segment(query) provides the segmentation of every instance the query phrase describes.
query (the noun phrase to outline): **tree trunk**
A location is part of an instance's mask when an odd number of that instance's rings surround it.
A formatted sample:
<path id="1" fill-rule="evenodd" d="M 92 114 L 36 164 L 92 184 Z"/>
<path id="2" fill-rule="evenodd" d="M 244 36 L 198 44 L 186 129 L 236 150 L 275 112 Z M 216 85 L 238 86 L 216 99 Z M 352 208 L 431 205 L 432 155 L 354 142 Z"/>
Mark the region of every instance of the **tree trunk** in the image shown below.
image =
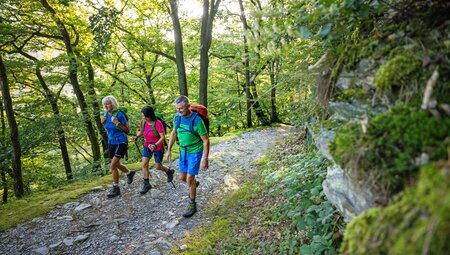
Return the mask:
<path id="1" fill-rule="evenodd" d="M 277 59 L 275 60 L 271 60 L 269 66 L 270 71 L 271 91 L 271 122 L 279 122 L 279 119 L 276 106 L 276 88 L 278 84 L 278 74 L 280 65 L 280 61 L 281 60 Z"/>
<path id="2" fill-rule="evenodd" d="M 251 90 L 252 88 L 253 102 L 253 108 L 257 117 L 261 124 L 261 125 L 266 126 L 270 124 L 270 122 L 265 114 L 260 104 L 259 103 L 258 95 L 256 87 L 255 80 L 253 79 L 251 79 L 250 84 Z"/>
<path id="3" fill-rule="evenodd" d="M 73 50 L 70 36 L 64 24 L 57 17 L 55 10 L 50 6 L 46 0 L 41 0 L 42 5 L 52 14 L 54 19 L 58 26 L 65 45 L 66 52 L 69 58 L 69 78 L 80 107 L 83 118 L 83 120 L 91 146 L 94 162 L 94 170 L 98 171 L 100 167 L 100 161 L 101 155 L 96 133 L 89 115 L 88 109 L 84 95 L 80 87 L 77 74 L 78 70 L 78 63 L 75 56 L 75 52 Z"/>
<path id="4" fill-rule="evenodd" d="M 59 106 L 58 108 L 57 99 L 53 95 L 49 88 L 45 82 L 42 76 L 41 71 L 37 65 L 36 68 L 36 74 L 40 83 L 44 90 L 47 101 L 50 103 L 53 113 L 55 117 L 58 136 L 58 139 L 60 146 L 61 153 L 65 169 L 66 176 L 67 180 L 73 179 L 73 176 L 71 168 L 70 160 L 68 152 L 66 143 L 65 134 L 62 123 L 60 119 Z"/>
<path id="5" fill-rule="evenodd" d="M 149 89 L 150 99 L 152 105 L 154 105 L 156 104 L 156 100 L 154 94 L 154 90 L 152 86 L 153 81 L 153 77 L 152 79 L 155 70 L 155 66 L 158 60 L 159 56 L 160 55 L 155 55 L 155 58 L 152 66 L 150 71 L 148 71 L 146 66 L 143 66 L 143 69 L 145 73 L 146 81 L 147 88 Z"/>
<path id="6" fill-rule="evenodd" d="M 8 188 L 6 176 L 6 171 L 7 173 L 8 169 L 11 175 L 11 171 L 9 168 L 7 163 L 6 162 L 6 155 L 3 154 L 0 158 L 1 176 L 2 178 L 3 196 L 2 200 L 4 204 L 5 203 L 7 202 L 8 194 Z M 1 128 L 0 139 L 1 137 L 0 144 L 0 149 L 2 150 L 6 150 L 7 146 L 6 135 L 6 126 L 5 121 L 3 104 L 3 100 L 0 100 L 0 118 Z"/>
<path id="7" fill-rule="evenodd" d="M 199 99 L 199 103 L 207 107 L 207 99 L 208 75 L 209 62 L 209 58 L 208 53 L 211 45 L 212 39 L 212 31 L 213 23 L 214 19 L 219 7 L 221 0 L 211 0 L 211 4 L 209 0 L 204 0 L 203 7 L 203 11 L 201 31 L 200 44 L 200 78 Z"/>
<path id="8" fill-rule="evenodd" d="M 6 170 L 4 169 L 1 170 L 1 175 L 3 190 L 2 202 L 5 203 L 7 203 L 8 195 L 8 187 L 6 177 Z"/>
<path id="9" fill-rule="evenodd" d="M 6 68 L 3 62 L 2 56 L 0 56 L 0 84 L 2 92 L 3 103 L 7 117 L 10 130 L 10 137 L 13 149 L 12 160 L 12 174 L 14 182 L 14 190 L 16 198 L 21 198 L 24 194 L 23 182 L 22 178 L 21 157 L 21 148 L 20 144 L 19 137 L 18 127 L 15 119 L 11 96 L 9 92 L 9 86 L 6 72 Z"/>
<path id="10" fill-rule="evenodd" d="M 178 83 L 181 96 L 182 95 L 188 96 L 187 80 L 186 75 L 184 60 L 184 54 L 182 40 L 182 36 L 181 27 L 178 15 L 178 7 L 177 0 L 169 0 L 170 6 L 171 12 L 170 10 L 170 15 L 172 19 L 174 31 L 175 48 L 176 56 L 176 61 L 178 77 Z"/>
<path id="11" fill-rule="evenodd" d="M 35 62 L 36 64 L 36 68 L 35 73 L 44 91 L 44 94 L 51 107 L 55 118 L 58 136 L 58 140 L 60 145 L 61 154 L 63 161 L 65 169 L 67 181 L 73 179 L 70 161 L 66 143 L 65 134 L 62 123 L 60 118 L 59 109 L 57 102 L 57 98 L 53 94 L 47 85 L 42 75 L 41 69 L 39 68 L 38 59 L 26 53 L 21 49 L 16 47 L 16 50 L 23 56 Z"/>
<path id="12" fill-rule="evenodd" d="M 88 76 L 88 88 L 89 86 L 88 94 L 91 96 L 92 100 L 92 105 L 94 113 L 94 120 L 102 138 L 101 141 L 103 153 L 103 158 L 108 158 L 108 144 L 107 146 L 108 137 L 107 133 L 103 125 L 102 125 L 100 116 L 101 114 L 101 108 L 96 96 L 95 88 L 94 83 L 94 70 L 91 61 L 92 60 L 88 57 L 85 62 L 87 66 Z"/>
<path id="13" fill-rule="evenodd" d="M 252 118 L 251 114 L 252 104 L 252 98 L 253 100 L 250 90 L 250 83 L 249 56 L 249 52 L 247 42 L 246 32 L 248 27 L 243 5 L 242 0 L 239 0 L 240 11 L 241 13 L 240 17 L 243 27 L 244 53 L 245 59 L 244 63 L 245 69 L 245 84 L 246 102 L 247 106 L 246 107 L 247 126 L 252 128 Z"/>

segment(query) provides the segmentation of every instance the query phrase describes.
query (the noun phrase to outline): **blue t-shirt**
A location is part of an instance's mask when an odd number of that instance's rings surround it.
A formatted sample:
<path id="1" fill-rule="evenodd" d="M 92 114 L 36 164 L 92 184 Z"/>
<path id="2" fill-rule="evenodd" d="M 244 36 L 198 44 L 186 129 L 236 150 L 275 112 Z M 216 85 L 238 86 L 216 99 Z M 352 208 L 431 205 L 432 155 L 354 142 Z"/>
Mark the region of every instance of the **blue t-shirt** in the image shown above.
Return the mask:
<path id="1" fill-rule="evenodd" d="M 106 121 L 104 125 L 104 126 L 107 130 L 108 134 L 108 144 L 119 144 L 128 142 L 128 137 L 126 133 L 116 128 L 115 124 L 111 121 L 112 116 L 108 113 L 106 115 Z M 117 117 L 119 121 L 122 125 L 126 125 L 127 121 L 125 116 L 122 112 L 118 111 Z"/>

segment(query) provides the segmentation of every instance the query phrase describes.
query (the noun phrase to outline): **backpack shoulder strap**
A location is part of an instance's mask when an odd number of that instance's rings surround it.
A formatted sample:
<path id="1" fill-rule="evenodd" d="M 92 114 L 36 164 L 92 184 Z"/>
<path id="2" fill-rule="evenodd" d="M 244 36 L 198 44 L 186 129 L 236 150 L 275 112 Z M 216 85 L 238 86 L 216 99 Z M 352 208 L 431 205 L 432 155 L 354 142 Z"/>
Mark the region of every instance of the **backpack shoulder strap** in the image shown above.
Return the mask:
<path id="1" fill-rule="evenodd" d="M 180 128 L 181 118 L 181 116 L 177 114 L 175 117 L 175 127 L 173 128 L 177 129 Z"/>
<path id="2" fill-rule="evenodd" d="M 190 129 L 189 131 L 194 135 L 199 137 L 199 135 L 194 132 L 194 127 L 196 118 L 200 115 L 196 112 L 193 112 L 194 115 L 191 122 Z"/>
<path id="3" fill-rule="evenodd" d="M 159 121 L 157 120 L 155 121 L 152 121 L 152 130 L 154 134 L 154 135 L 159 137 L 160 136 L 156 129 L 156 121 Z"/>

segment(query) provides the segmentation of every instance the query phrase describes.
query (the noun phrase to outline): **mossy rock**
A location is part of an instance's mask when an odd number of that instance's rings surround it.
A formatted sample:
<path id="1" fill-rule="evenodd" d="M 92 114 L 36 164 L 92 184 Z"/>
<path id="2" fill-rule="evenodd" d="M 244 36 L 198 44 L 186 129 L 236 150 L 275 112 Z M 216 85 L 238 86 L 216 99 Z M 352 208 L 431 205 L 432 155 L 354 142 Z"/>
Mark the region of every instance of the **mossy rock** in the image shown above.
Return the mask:
<path id="1" fill-rule="evenodd" d="M 375 86 L 380 93 L 382 94 L 387 91 L 396 93 L 403 87 L 413 83 L 417 79 L 421 62 L 408 53 L 403 53 L 392 58 L 385 64 L 380 67 L 376 74 L 374 81 Z"/>
<path id="2" fill-rule="evenodd" d="M 401 105 L 393 108 L 388 112 L 369 119 L 367 133 L 362 134 L 359 122 L 348 124 L 337 130 L 335 139 L 330 147 L 330 151 L 338 164 L 345 168 L 350 167 L 361 176 L 367 176 L 363 173 L 371 173 L 377 176 L 381 176 L 381 182 L 377 184 L 385 190 L 395 193 L 401 191 L 407 183 L 413 182 L 417 176 L 418 168 L 416 160 L 422 153 L 426 153 L 431 161 L 446 159 L 447 155 L 447 148 L 450 144 L 450 118 L 437 119 L 427 111 L 422 111 L 415 107 Z"/>
<path id="3" fill-rule="evenodd" d="M 341 250 L 341 254 L 447 254 L 450 249 L 450 238 L 448 234 L 450 230 L 450 167 L 439 169 L 433 164 L 422 168 L 420 177 L 417 186 L 406 190 L 399 200 L 386 208 L 375 208 L 365 212 L 353 220 L 347 227 Z"/>
<path id="4" fill-rule="evenodd" d="M 329 145 L 329 149 L 336 162 L 345 168 L 347 164 L 349 164 L 355 155 L 355 151 L 357 152 L 354 147 L 359 144 L 358 140 L 360 139 L 361 134 L 360 125 L 354 122 L 350 122 L 337 130 L 335 140 Z"/>
<path id="5" fill-rule="evenodd" d="M 370 99 L 370 95 L 368 91 L 364 89 L 360 88 L 349 88 L 351 89 L 343 90 L 337 97 L 337 101 L 352 102 L 353 100 L 357 100 L 361 102 L 368 102 Z"/>

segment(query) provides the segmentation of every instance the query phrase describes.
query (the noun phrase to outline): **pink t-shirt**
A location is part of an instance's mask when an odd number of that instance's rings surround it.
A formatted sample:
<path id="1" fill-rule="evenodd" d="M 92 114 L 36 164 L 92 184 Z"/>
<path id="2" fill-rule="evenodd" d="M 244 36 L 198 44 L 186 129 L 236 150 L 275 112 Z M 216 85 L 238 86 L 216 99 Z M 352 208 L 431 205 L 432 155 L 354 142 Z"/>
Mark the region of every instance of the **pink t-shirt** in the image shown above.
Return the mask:
<path id="1" fill-rule="evenodd" d="M 156 136 L 153 131 L 151 122 L 143 121 L 143 134 L 145 139 L 144 146 L 148 148 L 149 143 L 150 144 L 155 143 L 160 139 L 160 136 Z M 164 128 L 162 123 L 160 120 L 156 120 L 156 122 L 155 127 L 158 134 L 163 133 L 164 133 Z M 163 150 L 164 148 L 164 142 L 160 142 L 162 143 L 159 143 L 156 149 L 157 150 Z"/>

